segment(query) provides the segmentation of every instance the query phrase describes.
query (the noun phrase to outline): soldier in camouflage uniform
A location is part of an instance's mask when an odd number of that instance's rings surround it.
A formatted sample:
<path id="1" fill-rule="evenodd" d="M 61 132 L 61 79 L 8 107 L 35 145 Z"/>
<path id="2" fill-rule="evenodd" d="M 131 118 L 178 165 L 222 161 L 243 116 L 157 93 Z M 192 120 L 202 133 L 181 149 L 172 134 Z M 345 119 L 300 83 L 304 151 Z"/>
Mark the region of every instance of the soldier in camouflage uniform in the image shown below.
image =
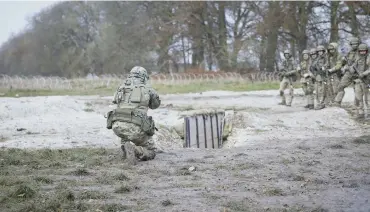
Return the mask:
<path id="1" fill-rule="evenodd" d="M 338 44 L 334 42 L 328 45 L 327 52 L 328 56 L 327 65 L 329 77 L 328 84 L 328 98 L 329 104 L 330 104 L 334 103 L 334 99 L 338 93 L 339 86 L 342 75 L 341 69 L 343 66 L 343 60 L 342 56 L 338 54 Z"/>
<path id="2" fill-rule="evenodd" d="M 279 92 L 282 100 L 279 104 L 279 105 L 283 105 L 290 106 L 292 102 L 294 93 L 293 83 L 297 78 L 297 70 L 295 70 L 295 63 L 290 52 L 291 51 L 285 50 L 284 53 L 285 60 L 283 62 L 282 67 L 283 65 L 282 72 L 279 73 L 280 81 L 281 79 Z M 288 87 L 289 89 L 289 93 L 287 102 L 286 100 L 284 92 Z"/>
<path id="3" fill-rule="evenodd" d="M 327 61 L 326 50 L 324 46 L 320 45 L 319 45 L 316 50 L 317 50 L 318 57 L 312 67 L 311 72 L 315 75 L 316 87 L 316 94 L 317 106 L 316 108 L 317 110 L 325 108 L 325 102 L 327 87 L 327 74 L 326 67 Z"/>
<path id="4" fill-rule="evenodd" d="M 310 53 L 307 49 L 302 52 L 302 62 L 300 63 L 300 67 L 298 67 L 298 71 L 300 72 L 301 76 L 302 89 L 303 89 L 305 97 L 307 98 L 307 105 L 303 108 L 314 109 L 314 93 L 313 95 L 314 87 L 314 83 L 313 74 L 309 71 L 310 65 Z"/>
<path id="5" fill-rule="evenodd" d="M 365 44 L 360 44 L 358 47 L 358 57 L 352 66 L 351 66 L 349 71 L 351 72 L 354 80 L 354 86 L 355 94 L 356 102 L 355 100 L 356 106 L 355 104 L 357 111 L 356 110 L 357 116 L 357 118 L 362 119 L 365 117 L 364 108 L 364 101 L 367 106 L 367 96 L 368 92 L 367 84 L 369 83 L 370 65 L 370 56 L 368 56 L 369 47 Z"/>
<path id="6" fill-rule="evenodd" d="M 316 88 L 316 79 L 314 71 L 315 68 L 314 68 L 317 62 L 318 56 L 317 50 L 316 48 L 312 48 L 311 50 L 310 48 L 310 60 L 309 67 L 310 75 L 308 75 L 311 79 L 313 83 L 313 90 L 312 95 L 315 100 L 314 92 Z"/>
<path id="7" fill-rule="evenodd" d="M 347 53 L 348 54 L 344 57 L 343 64 L 344 64 L 343 71 L 344 73 L 339 84 L 338 89 L 338 93 L 335 98 L 334 101 L 334 105 L 336 106 L 340 106 L 342 101 L 345 94 L 345 93 L 344 89 L 352 84 L 353 80 L 352 81 L 353 75 L 349 70 L 349 67 L 354 63 L 356 59 L 358 54 L 357 50 L 360 43 L 360 40 L 357 38 L 351 38 L 350 41 L 351 51 Z M 355 103 L 356 105 L 356 101 L 355 99 Z"/>
<path id="8" fill-rule="evenodd" d="M 119 87 L 114 96 L 113 103 L 118 105 L 116 109 L 108 113 L 107 126 L 108 129 L 113 129 L 113 131 L 117 136 L 121 138 L 121 148 L 123 151 L 123 158 L 128 159 L 130 163 L 136 163 L 136 159 L 143 161 L 155 159 L 155 147 L 152 138 L 156 128 L 151 116 L 147 116 L 148 108 L 155 109 L 159 107 L 161 102 L 156 91 L 147 84 L 149 77 L 146 70 L 142 67 L 136 66 L 130 71 L 130 74 L 123 85 Z"/>

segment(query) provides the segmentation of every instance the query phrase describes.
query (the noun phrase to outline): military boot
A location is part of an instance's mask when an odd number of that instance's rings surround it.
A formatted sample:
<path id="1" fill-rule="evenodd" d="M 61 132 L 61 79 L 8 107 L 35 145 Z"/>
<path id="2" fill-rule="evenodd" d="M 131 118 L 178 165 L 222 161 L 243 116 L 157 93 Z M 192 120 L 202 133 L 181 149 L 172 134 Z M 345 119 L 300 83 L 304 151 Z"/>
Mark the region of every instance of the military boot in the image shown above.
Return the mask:
<path id="1" fill-rule="evenodd" d="M 308 104 L 303 107 L 305 108 L 309 108 L 311 106 Z"/>
<path id="2" fill-rule="evenodd" d="M 125 158 L 128 163 L 132 165 L 136 165 L 137 161 L 135 152 L 136 150 L 135 151 L 135 146 L 130 143 L 131 142 L 126 142 L 124 145 Z"/>
<path id="3" fill-rule="evenodd" d="M 335 100 L 332 104 L 333 107 L 341 107 L 341 103 L 339 102 L 335 102 Z"/>
<path id="4" fill-rule="evenodd" d="M 135 153 L 137 158 L 141 161 L 146 161 L 151 160 L 155 158 L 156 154 L 154 150 L 149 150 L 145 148 L 140 146 L 136 146 L 135 149 L 136 149 Z"/>
<path id="5" fill-rule="evenodd" d="M 308 104 L 308 108 L 311 110 L 315 109 L 314 108 L 314 104 L 310 104 L 309 106 Z"/>
<path id="6" fill-rule="evenodd" d="M 155 158 L 156 154 L 154 151 L 148 151 L 147 154 L 142 155 L 139 159 L 140 161 L 144 161 L 153 160 Z"/>
<path id="7" fill-rule="evenodd" d="M 357 114 L 356 117 L 356 119 L 364 119 L 365 117 L 365 115 L 363 114 Z"/>
<path id="8" fill-rule="evenodd" d="M 320 104 L 314 109 L 316 110 L 320 110 L 324 108 L 325 108 L 325 104 Z"/>
<path id="9" fill-rule="evenodd" d="M 286 105 L 286 101 L 284 100 L 279 103 L 277 104 L 280 105 Z"/>

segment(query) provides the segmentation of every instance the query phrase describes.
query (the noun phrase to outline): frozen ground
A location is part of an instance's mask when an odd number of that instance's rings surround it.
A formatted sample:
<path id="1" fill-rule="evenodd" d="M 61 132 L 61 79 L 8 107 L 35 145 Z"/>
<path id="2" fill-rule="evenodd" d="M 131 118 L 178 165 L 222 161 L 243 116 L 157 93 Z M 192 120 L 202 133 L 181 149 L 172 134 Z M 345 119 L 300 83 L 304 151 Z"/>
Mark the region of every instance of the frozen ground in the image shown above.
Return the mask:
<path id="1" fill-rule="evenodd" d="M 200 94 L 168 95 L 162 96 L 162 108 L 150 112 L 158 124 L 164 125 L 170 128 L 175 121 L 180 110 L 203 108 L 221 108 L 236 110 L 233 132 L 221 150 L 181 149 L 181 141 L 170 131 L 162 129 L 156 137 L 157 145 L 166 151 L 152 161 L 141 163 L 134 168 L 124 169 L 131 178 L 129 183 L 140 187 L 123 200 L 121 196 L 112 197 L 111 201 L 122 202 L 129 204 L 144 204 L 142 211 L 370 211 L 370 144 L 368 138 L 360 140 L 354 138 L 367 134 L 368 128 L 367 124 L 354 121 L 346 110 L 332 107 L 317 111 L 303 109 L 304 103 L 300 90 L 295 91 L 296 96 L 291 107 L 278 106 L 278 91 L 238 92 L 213 91 Z M 103 114 L 108 111 L 111 97 L 87 96 L 56 96 L 51 97 L 0 98 L 0 146 L 22 148 L 51 148 L 94 147 L 116 148 L 115 154 L 119 152 L 119 140 L 111 131 L 106 129 Z M 92 168 L 96 177 L 108 172 L 115 174 L 123 167 L 117 157 L 108 167 L 100 166 Z M 111 192 L 112 187 L 100 185 L 99 181 L 86 189 L 98 188 L 105 192 Z M 344 102 L 353 103 L 353 89 L 347 89 Z M 64 179 L 66 174 L 59 170 L 58 179 Z M 157 204 L 163 200 L 168 200 L 174 204 Z M 186 171 L 190 166 L 194 166 L 196 171 Z M 88 176 L 83 180 L 91 180 Z"/>

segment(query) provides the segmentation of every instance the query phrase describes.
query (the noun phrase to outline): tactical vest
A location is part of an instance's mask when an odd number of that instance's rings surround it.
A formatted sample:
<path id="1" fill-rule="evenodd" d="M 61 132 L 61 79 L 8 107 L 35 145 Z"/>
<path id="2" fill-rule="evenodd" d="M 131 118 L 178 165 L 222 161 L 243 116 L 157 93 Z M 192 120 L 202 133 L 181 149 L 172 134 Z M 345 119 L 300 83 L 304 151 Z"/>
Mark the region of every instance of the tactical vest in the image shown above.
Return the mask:
<path id="1" fill-rule="evenodd" d="M 323 56 L 319 56 L 317 60 L 317 68 L 320 75 L 324 75 L 324 71 L 323 73 L 322 68 L 323 67 L 326 65 L 327 61 L 326 55 L 321 55 Z"/>
<path id="2" fill-rule="evenodd" d="M 293 62 L 292 58 L 291 58 L 284 60 L 282 64 L 284 70 L 287 71 L 291 71 L 295 68 L 293 66 Z"/>
<path id="3" fill-rule="evenodd" d="M 357 52 L 355 51 L 352 51 L 348 52 L 348 53 L 346 57 L 348 66 L 351 66 L 356 60 Z"/>
<path id="4" fill-rule="evenodd" d="M 147 92 L 146 85 L 142 84 L 135 84 L 131 81 L 117 91 L 116 100 L 118 107 L 114 110 L 109 113 L 108 112 L 107 127 L 110 130 L 114 121 L 119 121 L 131 123 L 141 126 L 142 130 L 146 132 L 149 135 L 153 135 L 155 126 L 151 116 L 147 116 L 147 114 L 150 97 L 149 93 Z"/>
<path id="5" fill-rule="evenodd" d="M 338 56 L 338 53 L 336 53 L 332 55 L 330 54 L 328 54 L 328 59 L 327 64 L 328 62 L 328 68 L 330 69 L 335 67 L 340 59 Z M 342 73 L 339 69 L 339 71 L 334 72 L 336 73 L 331 74 L 331 76 L 336 75 L 339 77 L 342 77 Z"/>
<path id="6" fill-rule="evenodd" d="M 310 70 L 312 74 L 316 76 L 317 75 L 316 72 L 317 72 L 316 69 L 318 58 L 314 59 L 310 58 L 309 66 L 309 70 Z"/>
<path id="7" fill-rule="evenodd" d="M 368 57 L 368 55 L 364 56 L 366 57 L 359 56 L 356 61 L 355 66 L 358 73 L 359 74 L 364 72 L 369 68 L 367 63 Z"/>
<path id="8" fill-rule="evenodd" d="M 302 76 L 306 73 L 308 73 L 309 69 L 309 60 L 303 60 L 301 63 L 301 76 Z"/>

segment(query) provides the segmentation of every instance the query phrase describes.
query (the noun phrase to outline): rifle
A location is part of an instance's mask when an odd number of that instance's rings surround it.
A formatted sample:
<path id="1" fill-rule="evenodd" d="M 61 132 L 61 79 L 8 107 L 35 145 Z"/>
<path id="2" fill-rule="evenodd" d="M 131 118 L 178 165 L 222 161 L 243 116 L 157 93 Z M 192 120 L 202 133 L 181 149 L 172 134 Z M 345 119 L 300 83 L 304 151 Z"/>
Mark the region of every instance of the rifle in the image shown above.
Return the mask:
<path id="1" fill-rule="evenodd" d="M 283 69 L 278 72 L 278 76 L 280 81 L 283 79 L 286 72 L 286 71 L 287 70 Z"/>
<path id="2" fill-rule="evenodd" d="M 355 68 L 354 64 L 350 67 L 350 71 L 355 79 L 360 78 L 359 76 L 360 74 L 356 67 Z M 351 71 L 352 70 L 354 71 Z"/>

